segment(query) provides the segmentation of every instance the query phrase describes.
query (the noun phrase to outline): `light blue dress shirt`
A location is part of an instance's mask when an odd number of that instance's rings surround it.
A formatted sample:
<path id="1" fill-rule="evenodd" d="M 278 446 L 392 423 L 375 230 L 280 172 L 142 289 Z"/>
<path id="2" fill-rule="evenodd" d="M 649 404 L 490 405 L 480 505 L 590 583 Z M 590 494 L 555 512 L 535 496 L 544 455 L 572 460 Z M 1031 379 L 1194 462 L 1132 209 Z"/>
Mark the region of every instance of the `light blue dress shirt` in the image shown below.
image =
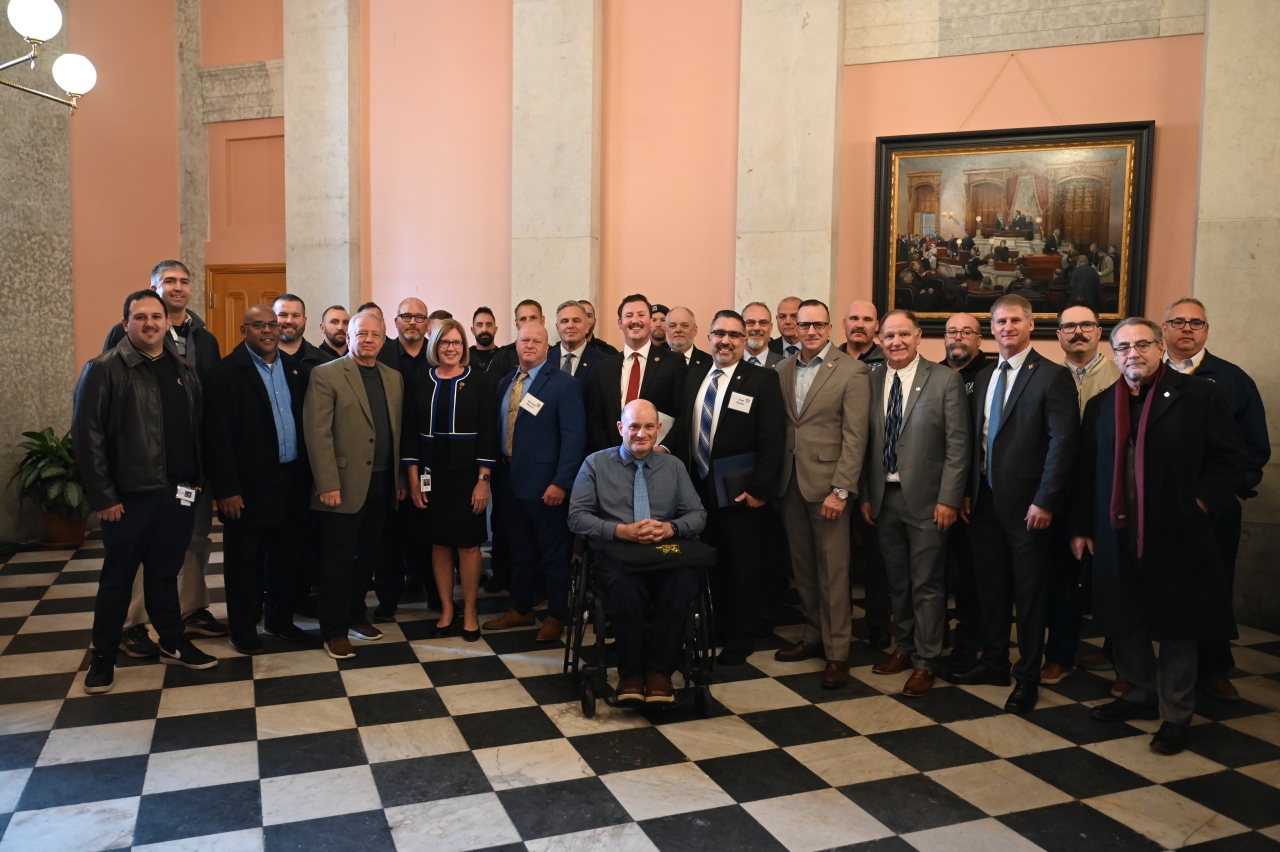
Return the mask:
<path id="1" fill-rule="evenodd" d="M 266 387 L 268 398 L 271 404 L 278 443 L 280 463 L 294 462 L 298 457 L 297 433 L 291 405 L 291 393 L 288 385 L 282 360 L 278 355 L 272 364 L 268 364 L 254 352 L 246 347 Z"/>
<path id="2" fill-rule="evenodd" d="M 832 345 L 829 341 L 825 348 L 806 364 L 798 357 L 796 358 L 795 377 L 795 392 L 797 411 L 802 410 L 808 392 L 819 369 L 829 355 Z"/>
<path id="3" fill-rule="evenodd" d="M 499 446 L 504 455 L 507 444 L 507 425 L 510 407 L 510 386 L 508 386 L 499 399 L 500 411 L 500 422 L 502 430 Z M 528 375 L 523 384 L 521 394 L 521 401 L 527 394 L 535 378 L 546 363 L 545 357 L 542 362 L 528 371 Z M 512 380 L 513 385 L 518 378 L 521 368 L 518 364 Z"/>

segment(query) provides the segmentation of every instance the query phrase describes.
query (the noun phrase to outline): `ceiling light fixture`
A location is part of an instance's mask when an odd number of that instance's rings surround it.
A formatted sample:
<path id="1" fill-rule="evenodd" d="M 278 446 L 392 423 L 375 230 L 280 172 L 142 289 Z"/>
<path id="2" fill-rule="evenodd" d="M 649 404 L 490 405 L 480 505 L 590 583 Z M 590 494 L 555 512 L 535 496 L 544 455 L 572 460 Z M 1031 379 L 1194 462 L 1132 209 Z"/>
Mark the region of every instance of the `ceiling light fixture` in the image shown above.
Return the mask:
<path id="1" fill-rule="evenodd" d="M 7 9 L 9 22 L 31 47 L 25 56 L 0 64 L 0 71 L 29 62 L 31 69 L 35 69 L 40 46 L 58 34 L 63 24 L 62 11 L 55 0 L 10 0 Z M 79 99 L 93 88 L 97 80 L 97 73 L 92 63 L 86 57 L 76 54 L 63 54 L 54 61 L 51 70 L 55 83 L 67 94 L 64 98 L 1 79 L 1 85 L 67 105 L 73 115 Z"/>

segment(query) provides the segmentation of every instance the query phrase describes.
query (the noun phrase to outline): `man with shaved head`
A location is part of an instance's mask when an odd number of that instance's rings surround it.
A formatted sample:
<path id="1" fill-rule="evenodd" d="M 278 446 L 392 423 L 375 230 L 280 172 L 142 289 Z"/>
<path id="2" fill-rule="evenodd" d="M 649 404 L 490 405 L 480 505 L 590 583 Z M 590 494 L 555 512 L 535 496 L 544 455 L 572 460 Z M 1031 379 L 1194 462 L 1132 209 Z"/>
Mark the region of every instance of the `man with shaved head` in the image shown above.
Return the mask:
<path id="1" fill-rule="evenodd" d="M 204 443 L 212 491 L 224 529 L 226 603 L 231 645 L 242 654 L 262 654 L 263 644 L 256 627 L 261 619 L 268 634 L 301 641 L 307 637 L 292 621 L 293 608 L 305 591 L 299 537 L 307 527 L 307 503 L 310 478 L 302 437 L 302 413 L 309 372 L 296 358 L 279 348 L 280 326 L 277 313 L 267 305 L 256 305 L 245 311 L 240 329 L 243 341 L 208 372 L 205 381 Z"/>

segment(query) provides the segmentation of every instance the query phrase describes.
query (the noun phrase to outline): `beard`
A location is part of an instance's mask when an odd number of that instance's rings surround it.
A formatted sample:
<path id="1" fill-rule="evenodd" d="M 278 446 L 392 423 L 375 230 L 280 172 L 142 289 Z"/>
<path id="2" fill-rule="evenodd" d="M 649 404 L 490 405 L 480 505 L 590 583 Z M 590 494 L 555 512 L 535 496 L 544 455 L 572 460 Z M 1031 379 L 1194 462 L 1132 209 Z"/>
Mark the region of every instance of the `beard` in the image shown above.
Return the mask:
<path id="1" fill-rule="evenodd" d="M 947 360 L 951 363 L 965 363 L 972 357 L 967 347 L 960 345 L 955 345 L 947 350 Z"/>
<path id="2" fill-rule="evenodd" d="M 279 343 L 291 343 L 298 339 L 301 335 L 301 331 L 298 329 L 287 329 L 282 325 L 279 330 Z"/>
<path id="3" fill-rule="evenodd" d="M 494 338 L 494 334 L 483 332 L 476 335 L 476 344 L 481 347 L 487 347 L 493 344 Z"/>
<path id="4" fill-rule="evenodd" d="M 757 353 L 765 349 L 768 343 L 767 338 L 762 336 L 758 337 L 754 337 L 748 336 L 746 343 L 747 348 L 754 353 Z"/>

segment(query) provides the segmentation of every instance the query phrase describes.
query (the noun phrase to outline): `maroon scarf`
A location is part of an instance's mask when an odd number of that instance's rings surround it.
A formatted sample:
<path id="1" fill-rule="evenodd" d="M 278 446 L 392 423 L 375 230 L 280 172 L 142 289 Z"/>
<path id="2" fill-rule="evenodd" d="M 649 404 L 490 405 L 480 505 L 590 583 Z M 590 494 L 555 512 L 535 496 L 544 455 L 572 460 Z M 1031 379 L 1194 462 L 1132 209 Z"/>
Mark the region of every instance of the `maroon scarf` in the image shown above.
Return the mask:
<path id="1" fill-rule="evenodd" d="M 1130 392 L 1128 384 L 1123 377 L 1115 385 L 1115 415 L 1116 427 L 1113 480 L 1110 509 L 1111 527 L 1117 530 L 1126 528 L 1130 523 L 1126 513 L 1126 461 L 1132 426 L 1130 416 Z M 1135 446 L 1135 488 L 1137 500 L 1137 554 L 1141 558 L 1144 548 L 1145 518 L 1144 468 L 1145 438 L 1153 399 L 1158 386 L 1164 378 L 1166 367 L 1163 359 L 1154 375 L 1140 416 Z"/>

